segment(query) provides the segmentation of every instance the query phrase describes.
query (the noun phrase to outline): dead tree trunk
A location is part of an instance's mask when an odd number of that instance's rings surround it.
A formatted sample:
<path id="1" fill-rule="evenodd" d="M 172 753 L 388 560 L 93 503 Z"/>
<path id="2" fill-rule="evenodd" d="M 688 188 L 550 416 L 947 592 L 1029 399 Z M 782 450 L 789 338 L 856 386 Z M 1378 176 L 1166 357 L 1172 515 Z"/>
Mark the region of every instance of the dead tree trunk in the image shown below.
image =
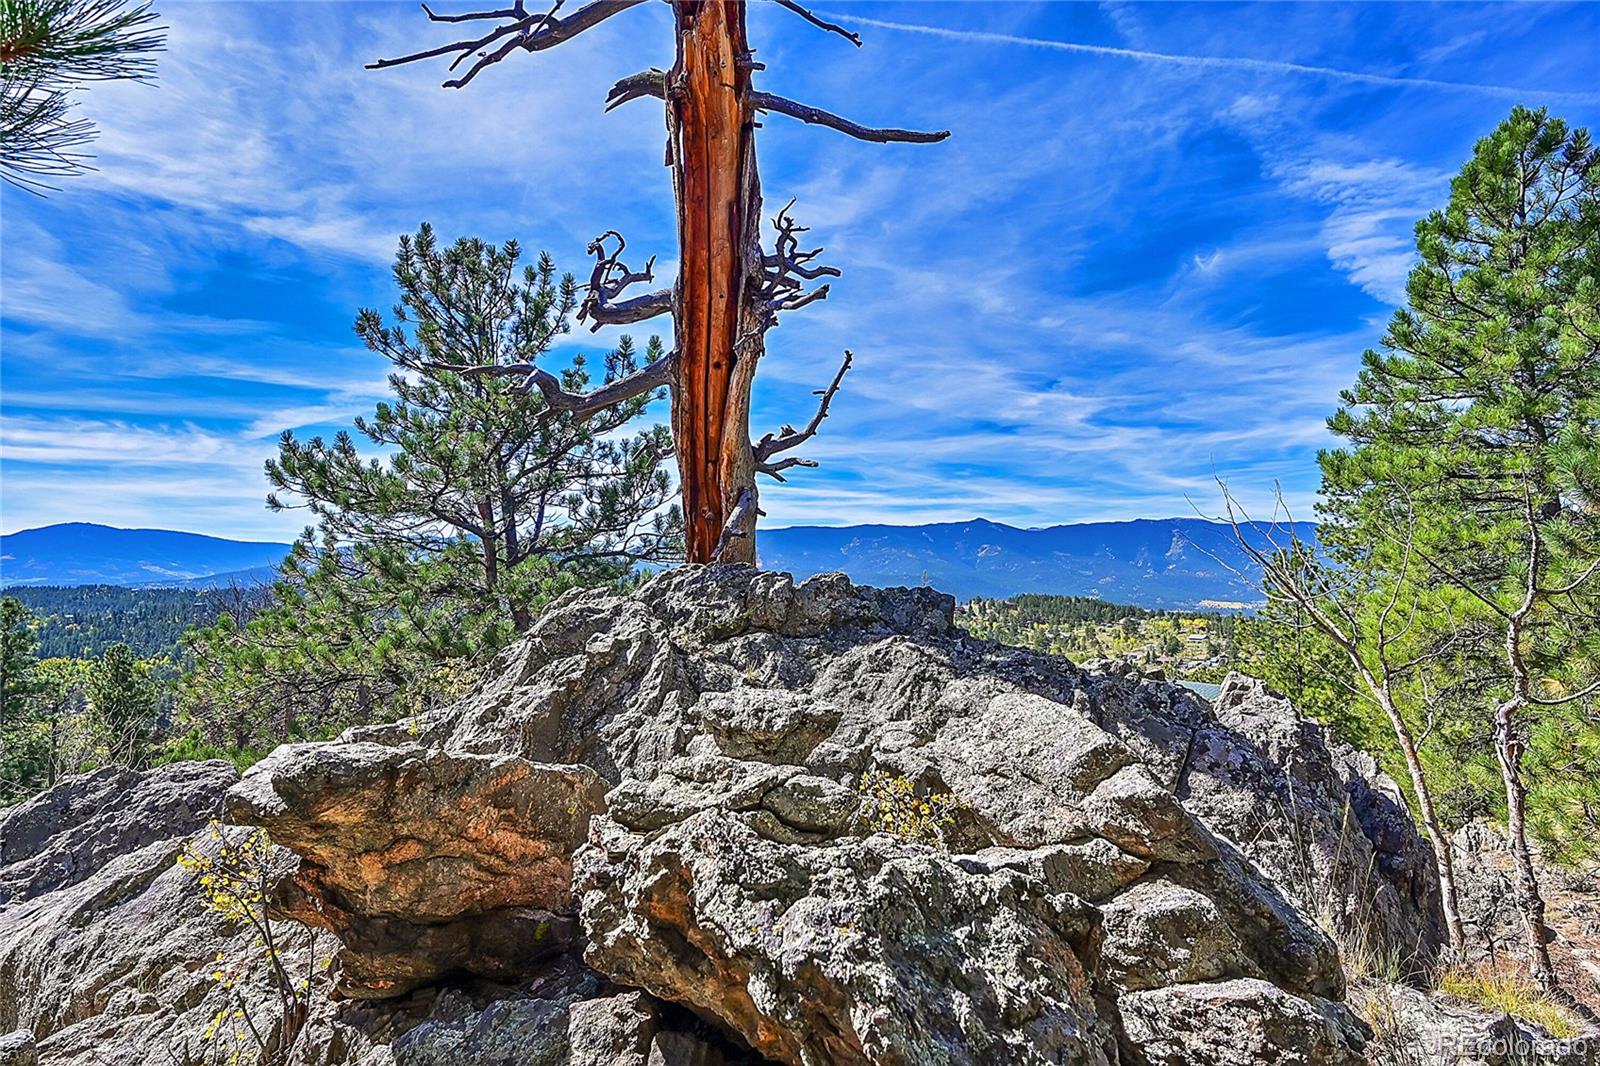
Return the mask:
<path id="1" fill-rule="evenodd" d="M 668 80 L 669 147 L 677 203 L 681 264 L 674 295 L 677 366 L 673 407 L 688 562 L 708 562 L 716 558 L 731 516 L 747 494 L 753 505 L 755 486 L 749 432 L 750 395 L 754 366 L 761 354 L 762 330 L 745 308 L 758 289 L 760 257 L 760 188 L 754 147 L 750 87 L 751 60 L 746 36 L 744 4 L 738 0 L 691 0 L 676 4 L 677 58 Z M 721 559 L 754 563 L 751 528 L 727 540 Z"/>
<path id="2" fill-rule="evenodd" d="M 773 457 L 814 437 L 853 359 L 848 351 L 809 424 L 750 441 L 750 406 L 755 370 L 778 314 L 827 297 L 827 283 L 807 290 L 805 284 L 840 271 L 812 264 L 822 249 L 802 250 L 787 207 L 774 220 L 778 244 L 770 254 L 761 247 L 761 197 L 754 138 L 758 114 L 776 113 L 874 143 L 933 143 L 950 133 L 873 127 L 752 87 L 754 63 L 746 35 L 745 0 L 672 0 L 677 57 L 670 72 L 651 69 L 621 79 L 608 94 L 607 110 L 635 99 L 653 98 L 664 101 L 680 243 L 680 271 L 673 288 L 622 299 L 626 287 L 653 280 L 653 258 L 637 273 L 620 260 L 627 244 L 612 230 L 589 245 L 596 260 L 579 319 L 600 325 L 636 323 L 668 312 L 674 317 L 675 350 L 655 363 L 584 396 L 563 391 L 559 377 L 529 363 L 444 367 L 461 373 L 520 376 L 525 388 L 538 388 L 552 410 L 580 419 L 615 403 L 668 386 L 672 397 L 672 423 L 680 475 L 687 562 L 754 562 L 759 472 L 782 482 L 782 471 L 816 463 L 802 459 Z M 482 33 L 368 66 L 375 69 L 452 55 L 451 71 L 468 64 L 464 72 L 443 84 L 458 89 L 514 52 L 550 49 L 639 4 L 644 0 L 594 0 L 562 17 L 560 0 L 542 14 L 515 0 L 510 8 L 459 14 L 426 13 L 434 23 L 474 25 Z M 811 25 L 860 46 L 859 36 L 811 13 L 795 0 L 776 0 Z"/>

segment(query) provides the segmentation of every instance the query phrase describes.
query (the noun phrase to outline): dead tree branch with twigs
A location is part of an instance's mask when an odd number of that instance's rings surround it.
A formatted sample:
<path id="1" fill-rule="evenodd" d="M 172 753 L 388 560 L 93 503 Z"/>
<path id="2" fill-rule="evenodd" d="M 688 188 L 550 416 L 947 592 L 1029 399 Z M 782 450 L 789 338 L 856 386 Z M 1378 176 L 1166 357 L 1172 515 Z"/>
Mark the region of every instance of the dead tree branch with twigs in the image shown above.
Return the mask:
<path id="1" fill-rule="evenodd" d="M 818 263 L 822 248 L 802 248 L 792 200 L 773 220 L 775 242 L 769 251 L 761 241 L 761 192 L 754 137 L 763 114 L 779 114 L 877 144 L 942 142 L 950 132 L 875 127 L 754 87 L 753 75 L 763 69 L 748 41 L 744 0 L 671 0 L 677 54 L 671 70 L 649 69 L 618 80 L 606 97 L 606 110 L 644 98 L 662 103 L 679 238 L 679 274 L 670 288 L 642 289 L 655 282 L 654 256 L 636 270 L 623 261 L 627 241 L 613 229 L 601 234 L 588 248 L 595 261 L 579 317 L 594 329 L 672 314 L 675 338 L 672 354 L 592 394 L 569 394 L 555 375 L 532 365 L 450 368 L 468 374 L 523 377 L 520 387 L 540 389 L 551 408 L 585 416 L 664 385 L 669 387 L 688 561 L 755 562 L 760 473 L 781 481 L 783 472 L 817 464 L 797 457 L 773 458 L 815 436 L 854 358 L 848 351 L 806 429 L 750 440 L 750 404 L 756 367 L 765 352 L 765 335 L 783 315 L 827 298 L 838 268 Z M 518 0 L 509 7 L 455 14 L 423 9 L 431 23 L 473 26 L 464 36 L 433 47 L 368 65 L 375 69 L 436 59 L 447 60 L 446 88 L 461 88 L 513 53 L 544 51 L 583 34 L 644 0 L 596 0 L 567 12 L 563 0 L 532 10 Z M 860 46 L 860 36 L 813 13 L 795 0 L 775 2 L 811 26 Z"/>
<path id="2" fill-rule="evenodd" d="M 596 259 L 585 298 L 578 312 L 578 321 L 591 321 L 591 332 L 605 325 L 630 324 L 672 312 L 672 289 L 661 289 L 623 300 L 618 298 L 629 285 L 654 281 L 654 256 L 650 257 L 641 271 L 632 271 L 620 260 L 627 243 L 619 232 L 609 230 L 590 243 L 586 251 Z M 608 253 L 606 246 L 608 238 L 616 241 L 616 248 Z"/>

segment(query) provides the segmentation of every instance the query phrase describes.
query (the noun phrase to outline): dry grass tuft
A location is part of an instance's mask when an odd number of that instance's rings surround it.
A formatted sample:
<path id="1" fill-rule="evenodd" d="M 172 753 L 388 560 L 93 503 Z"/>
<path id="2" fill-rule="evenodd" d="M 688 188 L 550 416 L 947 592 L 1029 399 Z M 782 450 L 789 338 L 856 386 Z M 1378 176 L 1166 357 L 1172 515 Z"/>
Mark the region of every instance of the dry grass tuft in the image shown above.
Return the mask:
<path id="1" fill-rule="evenodd" d="M 1346 1001 L 1352 1010 L 1372 1028 L 1373 1036 L 1367 1048 L 1369 1062 L 1386 1066 L 1429 1066 L 1430 1058 L 1419 1043 L 1419 1035 L 1401 1007 L 1402 990 L 1381 980 L 1362 980 L 1350 986 Z"/>
<path id="2" fill-rule="evenodd" d="M 1458 968 L 1447 970 L 1440 975 L 1438 987 L 1441 992 L 1539 1026 L 1555 1038 L 1565 1039 L 1577 1036 L 1580 1030 L 1576 1017 L 1568 1009 L 1540 991 L 1526 975 L 1504 968 L 1496 968 L 1486 965 L 1474 968 Z"/>

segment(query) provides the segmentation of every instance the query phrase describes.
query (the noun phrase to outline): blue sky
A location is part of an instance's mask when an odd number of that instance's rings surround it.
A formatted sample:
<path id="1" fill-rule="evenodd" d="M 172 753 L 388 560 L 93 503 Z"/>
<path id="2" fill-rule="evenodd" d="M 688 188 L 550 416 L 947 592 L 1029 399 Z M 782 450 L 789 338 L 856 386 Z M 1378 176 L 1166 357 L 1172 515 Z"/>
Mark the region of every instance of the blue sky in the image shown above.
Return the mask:
<path id="1" fill-rule="evenodd" d="M 797 196 L 796 214 L 845 272 L 828 300 L 787 316 L 771 337 L 756 392 L 755 433 L 804 418 L 846 346 L 858 362 L 810 454 L 824 464 L 762 494 L 771 524 L 957 520 L 977 515 L 1024 525 L 1180 514 L 1215 503 L 1214 473 L 1258 504 L 1279 480 L 1299 511 L 1309 510 L 1326 416 L 1403 291 L 1413 220 L 1444 200 L 1450 175 L 1514 103 L 1545 104 L 1577 125 L 1600 119 L 1600 6 L 855 3 L 821 0 L 815 6 L 863 33 L 859 51 L 767 3 L 750 13 L 762 87 L 873 123 L 953 130 L 940 146 L 872 146 L 772 115 L 758 136 L 769 208 Z M 0 529 L 75 519 L 287 539 L 301 518 L 266 512 L 261 467 L 282 431 L 333 433 L 381 397 L 386 364 L 364 351 L 349 329 L 358 307 L 393 304 L 388 265 L 397 235 L 429 219 L 443 236 L 513 237 L 581 274 L 586 242 L 611 227 L 671 272 L 674 234 L 659 105 L 641 101 L 605 116 L 600 103 L 615 78 L 672 59 L 666 6 L 635 8 L 554 51 L 512 57 L 460 91 L 442 90 L 440 65 L 367 72 L 361 63 L 444 40 L 411 3 L 165 3 L 171 33 L 157 85 L 99 85 L 81 106 L 102 128 L 96 173 L 45 199 L 1 191 Z M 615 334 L 582 332 L 562 354 L 601 350 Z"/>

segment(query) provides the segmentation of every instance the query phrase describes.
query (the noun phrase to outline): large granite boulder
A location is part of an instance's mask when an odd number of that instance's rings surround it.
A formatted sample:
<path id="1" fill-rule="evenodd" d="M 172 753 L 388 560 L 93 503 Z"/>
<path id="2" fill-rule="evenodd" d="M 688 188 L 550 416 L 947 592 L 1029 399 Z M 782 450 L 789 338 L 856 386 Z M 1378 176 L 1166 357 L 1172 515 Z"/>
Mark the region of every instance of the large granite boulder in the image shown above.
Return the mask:
<path id="1" fill-rule="evenodd" d="M 238 778 L 237 770 L 224 760 L 172 763 L 144 773 L 113 765 L 71 778 L 20 805 L 0 811 L 0 908 L 79 883 L 101 869 L 113 858 L 163 840 L 193 832 L 218 815 L 220 794 Z"/>
<path id="2" fill-rule="evenodd" d="M 9 901 L 0 903 L 0 1032 L 22 1027 L 33 1035 L 41 1064 L 97 1062 L 103 1066 L 133 1066 L 162 1061 L 200 1033 L 231 996 L 211 973 L 241 972 L 240 994 L 265 1004 L 269 995 L 261 972 L 250 964 L 259 952 L 253 937 L 204 906 L 195 876 L 174 861 L 187 840 L 202 848 L 216 844 L 205 823 L 220 814 L 223 794 L 238 776 L 227 763 L 188 763 L 146 771 L 106 770 L 67 780 L 28 803 L 0 813 L 0 831 L 7 839 L 0 880 L 12 888 Z M 303 959 L 307 937 L 292 934 L 291 957 Z"/>
<path id="3" fill-rule="evenodd" d="M 1095 720 L 1116 736 L 1213 832 L 1234 842 L 1285 890 L 1300 911 L 1375 957 L 1396 958 L 1414 972 L 1425 972 L 1436 962 L 1443 943 L 1443 916 L 1434 855 L 1409 815 L 1401 789 L 1367 756 L 1338 741 L 1258 680 L 1232 673 L 1210 705 L 1171 686 L 1142 678 L 1124 663 L 1089 663 L 1099 707 Z"/>
<path id="4" fill-rule="evenodd" d="M 38 1062 L 37 1046 L 33 1034 L 30 1030 L 22 1029 L 0 1036 L 0 1066 L 37 1066 Z"/>
<path id="5" fill-rule="evenodd" d="M 301 857 L 297 870 L 279 889 L 276 912 L 337 934 L 343 946 L 339 956 L 340 992 L 352 996 L 389 997 L 455 971 L 512 980 L 530 971 L 534 963 L 567 950 L 574 930 L 571 854 L 587 838 L 590 816 L 603 808 L 603 787 L 588 767 L 535 765 L 515 756 L 479 756 L 357 743 L 286 745 L 255 766 L 227 796 L 226 809 L 232 821 L 266 828 L 272 840 Z"/>
<path id="6" fill-rule="evenodd" d="M 1098 1066 L 1115 1061 L 1115 1031 L 1093 998 L 1100 920 L 1092 907 L 1019 870 L 958 863 L 946 854 L 880 834 L 822 846 L 771 841 L 734 813 L 707 809 L 648 837 L 614 823 L 600 823 L 595 844 L 580 853 L 578 876 L 590 965 L 623 983 L 642 987 L 722 1021 L 760 1054 L 781 1063 L 836 1064 L 955 1062 L 1070 1063 Z"/>
<path id="7" fill-rule="evenodd" d="M 539 965 L 533 978 L 516 986 L 489 984 L 425 988 L 401 998 L 384 1001 L 360 1000 L 322 1004 L 302 1049 L 301 1062 L 358 1066 L 758 1066 L 758 1060 L 685 1012 L 639 991 L 617 988 L 571 959 Z"/>
<path id="8" fill-rule="evenodd" d="M 1292 996 L 1270 983 L 1252 979 L 1234 979 L 1221 981 L 1183 984 L 1123 995 L 1120 1004 L 1127 1043 L 1136 1050 L 1136 1061 L 1155 1066 L 1189 1066 L 1201 1062 L 1213 1066 L 1311 1066 L 1331 1062 L 1362 1062 L 1366 1039 L 1352 1031 L 1342 1006 L 1328 1002 Z"/>
<path id="9" fill-rule="evenodd" d="M 207 905 L 198 874 L 175 861 L 185 849 L 213 855 L 221 840 L 239 841 L 249 829 L 213 825 L 238 774 L 227 763 L 187 763 L 140 771 L 102 771 L 65 781 L 30 802 L 0 812 L 8 847 L 0 878 L 15 894 L 0 906 L 0 1066 L 187 1066 L 226 1061 L 241 1048 L 249 1062 L 253 1045 L 231 1036 L 240 1023 L 230 1012 L 243 1008 L 262 1033 L 272 1032 L 282 1012 L 253 929 L 229 922 Z M 321 968 L 333 944 L 291 921 L 276 923 L 282 959 L 293 972 L 315 975 L 314 1010 L 286 1066 L 742 1066 L 749 1054 L 686 1013 L 636 990 L 617 988 L 569 955 L 530 963 L 515 981 L 476 980 L 464 974 L 381 1002 L 339 998 Z M 562 782 L 572 800 L 592 795 L 590 772 L 568 766 L 545 780 Z M 550 839 L 573 814 L 563 809 L 527 819 Z M 490 758 L 510 780 L 501 796 L 517 796 L 524 770 Z M 270 860 L 293 871 L 296 857 L 277 849 Z M 233 1024 L 206 1036 L 224 1010 Z M 352 848 L 362 830 L 345 827 Z M 514 850 L 521 844 L 496 839 L 495 846 Z M 407 828 L 426 833 L 421 816 Z M 121 791 L 104 793 L 108 779 Z"/>
<path id="10" fill-rule="evenodd" d="M 1305 1062 L 1358 1062 L 1364 1027 L 1345 1007 L 1336 949 L 1286 887 L 1257 864 L 1258 816 L 1294 789 L 1255 738 L 1232 732 L 1208 704 L 1183 689 L 970 639 L 953 624 L 951 600 L 929 590 L 869 590 L 833 574 L 802 583 L 745 568 L 697 567 L 658 576 L 633 596 L 581 591 L 560 599 L 498 664 L 497 678 L 476 695 L 433 717 L 346 737 L 590 766 L 613 788 L 575 861 L 588 962 L 607 976 L 693 1008 L 778 1062 L 1029 1061 L 1156 1057 L 1206 1016 L 1197 1006 L 1161 1025 L 1123 1026 L 1118 1000 L 1137 993 L 1256 1011 L 1269 1040 L 1308 1041 Z M 907 782 L 917 795 L 952 795 L 958 807 L 936 848 L 879 834 L 857 791 L 865 773 Z M 1340 824 L 1358 824 L 1328 790 L 1303 816 L 1317 828 L 1305 844 L 1335 866 Z M 1320 732 L 1305 734 L 1310 756 L 1334 760 Z M 1390 883 L 1377 873 L 1361 890 L 1375 897 Z M 855 916 L 820 936 L 834 910 Z M 1435 922 L 1422 904 L 1413 926 Z M 1250 773 L 1220 773 L 1230 761 Z"/>

